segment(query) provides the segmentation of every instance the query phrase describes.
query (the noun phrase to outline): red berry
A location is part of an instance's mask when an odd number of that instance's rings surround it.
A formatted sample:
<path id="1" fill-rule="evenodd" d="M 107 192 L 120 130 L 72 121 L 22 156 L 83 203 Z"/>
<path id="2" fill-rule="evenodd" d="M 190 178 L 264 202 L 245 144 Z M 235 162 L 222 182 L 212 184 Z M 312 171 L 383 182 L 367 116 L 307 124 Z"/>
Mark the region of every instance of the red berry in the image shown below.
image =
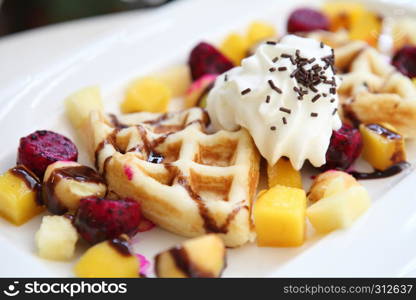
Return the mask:
<path id="1" fill-rule="evenodd" d="M 287 26 L 287 30 L 289 33 L 304 32 L 309 32 L 317 30 L 329 30 L 329 21 L 327 17 L 322 13 L 316 10 L 308 8 L 301 8 L 293 11 L 289 17 Z"/>
<path id="2" fill-rule="evenodd" d="M 64 136 L 51 131 L 41 130 L 42 131 L 37 131 L 27 136 L 20 139 L 20 144 L 18 150 L 17 164 L 23 164 L 41 178 L 42 178 L 47 167 L 51 164 L 57 161 L 77 161 L 78 156 L 78 152 L 77 148 L 73 142 Z"/>
<path id="3" fill-rule="evenodd" d="M 133 235 L 136 233 L 141 220 L 140 206 L 136 201 L 127 199 L 119 200 L 112 200 L 95 197 L 89 197 L 80 200 L 80 204 L 75 214 L 73 223 L 80 235 L 89 243 L 94 244 L 102 241 L 114 238 L 124 233 L 129 235 Z"/>
<path id="4" fill-rule="evenodd" d="M 321 167 L 322 170 L 338 169 L 343 170 L 347 170 L 353 163 L 357 159 L 361 152 L 362 148 L 362 139 L 359 130 L 347 124 L 343 124 L 343 126 L 337 131 L 333 131 L 331 138 L 330 144 L 326 154 L 326 164 Z"/>
<path id="5" fill-rule="evenodd" d="M 416 47 L 414 46 L 407 45 L 397 51 L 392 60 L 392 63 L 397 69 L 399 71 L 406 76 L 412 78 L 416 77 Z"/>
<path id="6" fill-rule="evenodd" d="M 205 42 L 201 42 L 191 51 L 188 63 L 190 67 L 193 80 L 196 80 L 204 75 L 209 74 L 221 74 L 230 69 L 234 67 L 233 63 L 218 50 L 213 46 Z"/>

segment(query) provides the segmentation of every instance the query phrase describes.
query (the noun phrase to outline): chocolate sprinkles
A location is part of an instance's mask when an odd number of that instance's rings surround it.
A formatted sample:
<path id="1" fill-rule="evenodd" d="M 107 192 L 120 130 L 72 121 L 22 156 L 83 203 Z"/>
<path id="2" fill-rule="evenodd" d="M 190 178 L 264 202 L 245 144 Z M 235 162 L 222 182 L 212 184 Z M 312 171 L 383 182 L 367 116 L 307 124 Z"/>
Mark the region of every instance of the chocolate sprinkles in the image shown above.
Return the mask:
<path id="1" fill-rule="evenodd" d="M 290 114 L 291 112 L 291 110 L 287 108 L 283 107 L 280 107 L 279 110 L 286 113 Z"/>
<path id="2" fill-rule="evenodd" d="M 312 117 L 318 117 L 318 113 L 315 113 L 313 112 L 309 115 Z"/>
<path id="3" fill-rule="evenodd" d="M 272 126 L 271 125 L 270 130 L 275 131 L 276 130 L 276 126 Z"/>
<path id="4" fill-rule="evenodd" d="M 270 102 L 270 97 L 271 96 L 267 95 L 265 102 L 268 103 Z"/>
<path id="5" fill-rule="evenodd" d="M 333 111 L 332 115 L 335 115 L 337 113 L 338 109 L 339 108 L 335 108 Z"/>
<path id="6" fill-rule="evenodd" d="M 275 91 L 280 94 L 282 94 L 282 90 L 276 86 L 272 80 L 270 80 L 272 79 L 268 80 L 268 82 L 271 88 Z"/>
<path id="7" fill-rule="evenodd" d="M 287 67 L 280 67 L 276 70 L 281 71 L 286 71 L 287 69 Z"/>
<path id="8" fill-rule="evenodd" d="M 246 89 L 241 92 L 241 95 L 245 95 L 251 92 L 251 89 L 249 88 Z"/>
<path id="9" fill-rule="evenodd" d="M 271 45 L 277 45 L 277 42 L 273 41 L 267 41 L 266 44 Z"/>
<path id="10" fill-rule="evenodd" d="M 272 67 L 268 70 L 271 72 L 275 72 L 276 70 L 276 68 L 274 67 Z"/>
<path id="11" fill-rule="evenodd" d="M 285 124 L 286 126 L 287 122 L 287 121 L 285 117 L 283 117 L 282 120 L 283 124 Z"/>
<path id="12" fill-rule="evenodd" d="M 316 95 L 311 99 L 312 103 L 315 103 L 321 96 L 322 95 L 318 94 Z"/>

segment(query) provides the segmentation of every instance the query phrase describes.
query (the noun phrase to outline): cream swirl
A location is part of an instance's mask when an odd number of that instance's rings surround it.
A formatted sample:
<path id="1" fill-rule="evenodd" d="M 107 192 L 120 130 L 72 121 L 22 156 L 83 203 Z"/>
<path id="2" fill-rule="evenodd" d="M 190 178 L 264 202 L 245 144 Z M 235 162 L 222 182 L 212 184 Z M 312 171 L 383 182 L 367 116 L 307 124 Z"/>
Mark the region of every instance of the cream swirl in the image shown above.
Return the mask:
<path id="1" fill-rule="evenodd" d="M 312 39 L 304 38 L 292 35 L 287 35 L 279 43 L 267 42 L 259 46 L 254 55 L 243 60 L 241 66 L 232 69 L 218 77 L 213 88 L 208 95 L 207 104 L 207 109 L 215 129 L 237 130 L 241 126 L 248 130 L 261 154 L 270 164 L 274 164 L 280 157 L 285 156 L 289 158 L 294 168 L 300 169 L 307 158 L 316 167 L 323 165 L 326 161 L 325 155 L 328 148 L 332 131 L 340 128 L 341 122 L 337 112 L 338 98 L 336 91 L 339 82 L 333 68 L 333 50 L 329 47 Z"/>

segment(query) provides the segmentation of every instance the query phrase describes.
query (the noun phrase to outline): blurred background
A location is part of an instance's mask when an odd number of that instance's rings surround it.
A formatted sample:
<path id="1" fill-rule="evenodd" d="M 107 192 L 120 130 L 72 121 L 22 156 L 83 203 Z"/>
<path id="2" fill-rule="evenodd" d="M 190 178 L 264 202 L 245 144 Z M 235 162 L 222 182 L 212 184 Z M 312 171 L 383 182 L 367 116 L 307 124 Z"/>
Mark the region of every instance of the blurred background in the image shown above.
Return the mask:
<path id="1" fill-rule="evenodd" d="M 165 4 L 174 0 L 0 0 L 0 37 L 10 34 L 50 24 L 82 18 L 139 9 L 147 9 Z"/>

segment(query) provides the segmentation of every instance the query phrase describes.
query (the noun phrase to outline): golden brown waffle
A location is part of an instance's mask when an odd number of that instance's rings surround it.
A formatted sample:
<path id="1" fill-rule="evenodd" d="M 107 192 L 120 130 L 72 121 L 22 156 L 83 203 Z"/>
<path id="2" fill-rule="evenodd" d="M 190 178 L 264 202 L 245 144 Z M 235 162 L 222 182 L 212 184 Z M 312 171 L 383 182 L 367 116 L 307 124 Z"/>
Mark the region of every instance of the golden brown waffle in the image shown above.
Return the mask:
<path id="1" fill-rule="evenodd" d="M 405 137 L 416 137 L 416 87 L 409 78 L 396 71 L 394 67 L 390 65 L 387 58 L 382 55 L 375 49 L 359 41 L 349 41 L 347 36 L 343 32 L 335 33 L 324 33 L 318 32 L 310 35 L 310 36 L 321 40 L 335 47 L 335 64 L 341 73 L 342 83 L 338 90 L 341 105 L 340 110 L 345 119 L 354 123 L 360 122 L 367 123 L 381 123 L 385 122 L 391 124 Z"/>
<path id="2" fill-rule="evenodd" d="M 208 118 L 204 110 L 196 107 L 179 113 L 161 114 L 138 113 L 111 120 L 99 112 L 92 112 L 90 119 L 89 134 L 97 166 L 107 181 L 110 190 L 120 197 L 129 197 L 135 199 L 141 203 L 144 216 L 166 230 L 188 237 L 192 237 L 211 232 L 220 234 L 227 246 L 232 247 L 239 246 L 253 239 L 251 219 L 251 204 L 256 191 L 259 173 L 259 156 L 249 134 L 243 129 L 236 132 L 220 131 L 214 134 L 206 134 Z"/>

